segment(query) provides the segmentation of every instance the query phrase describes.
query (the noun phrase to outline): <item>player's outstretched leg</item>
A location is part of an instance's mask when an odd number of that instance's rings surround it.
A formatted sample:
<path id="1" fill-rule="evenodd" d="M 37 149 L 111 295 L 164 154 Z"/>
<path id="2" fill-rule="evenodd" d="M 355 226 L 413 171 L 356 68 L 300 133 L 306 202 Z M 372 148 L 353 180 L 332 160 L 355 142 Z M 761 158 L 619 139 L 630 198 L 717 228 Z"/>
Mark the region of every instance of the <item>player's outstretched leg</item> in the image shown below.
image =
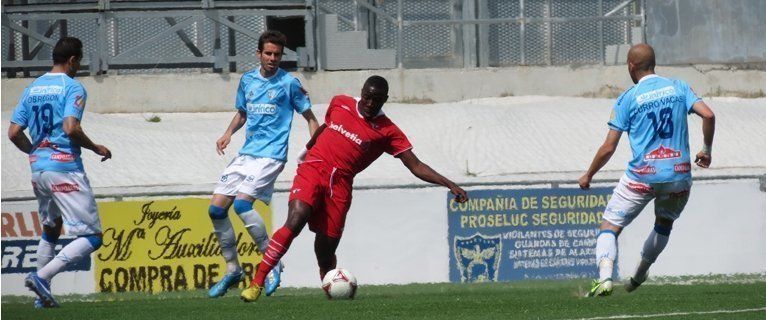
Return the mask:
<path id="1" fill-rule="evenodd" d="M 25 286 L 35 293 L 42 303 L 42 307 L 58 307 L 58 303 L 55 300 L 50 289 L 50 281 L 54 276 L 62 271 L 67 267 L 77 262 L 91 253 L 100 247 L 102 242 L 101 234 L 94 234 L 92 235 L 80 236 L 62 249 L 60 253 L 43 267 L 36 272 L 30 273 L 25 280 Z"/>
<path id="2" fill-rule="evenodd" d="M 209 214 L 214 227 L 214 232 L 220 244 L 222 254 L 226 262 L 227 268 L 227 272 L 221 280 L 210 288 L 207 295 L 212 298 L 221 297 L 225 295 L 229 288 L 234 286 L 245 277 L 237 257 L 235 234 L 230 220 L 229 220 L 226 208 L 214 205 L 210 205 L 209 210 Z"/>
<path id="3" fill-rule="evenodd" d="M 262 262 L 259 265 L 258 269 L 250 287 L 244 290 L 241 294 L 241 299 L 246 302 L 252 302 L 258 299 L 264 287 L 265 281 L 266 278 L 273 268 L 277 267 L 281 258 L 287 251 L 294 238 L 298 234 L 295 234 L 288 228 L 284 226 L 275 232 L 264 254 Z"/>
<path id="4" fill-rule="evenodd" d="M 625 291 L 630 292 L 635 291 L 648 277 L 648 271 L 651 266 L 656 260 L 659 255 L 664 249 L 668 242 L 671 229 L 668 225 L 672 226 L 672 221 L 665 219 L 661 222 L 659 218 L 656 225 L 645 241 L 641 255 L 641 260 L 634 274 L 625 285 Z"/>
<path id="5" fill-rule="evenodd" d="M 602 223 L 602 228 L 597 237 L 596 253 L 599 271 L 599 279 L 592 282 L 591 288 L 586 295 L 587 297 L 602 296 L 607 296 L 611 294 L 613 290 L 613 280 L 612 282 L 613 265 L 617 255 L 617 233 L 613 230 L 604 228 Z"/>

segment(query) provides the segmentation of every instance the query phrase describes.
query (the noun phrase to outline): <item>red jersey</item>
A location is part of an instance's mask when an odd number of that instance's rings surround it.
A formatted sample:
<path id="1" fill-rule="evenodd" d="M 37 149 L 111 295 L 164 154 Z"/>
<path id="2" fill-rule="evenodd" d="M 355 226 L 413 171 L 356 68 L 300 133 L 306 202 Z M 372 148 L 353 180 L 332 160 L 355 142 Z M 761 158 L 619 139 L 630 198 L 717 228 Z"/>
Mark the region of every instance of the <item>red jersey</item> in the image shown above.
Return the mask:
<path id="1" fill-rule="evenodd" d="M 396 156 L 413 147 L 403 132 L 386 116 L 382 112 L 370 121 L 366 120 L 357 108 L 357 100 L 351 97 L 343 95 L 336 95 L 331 101 L 325 116 L 326 127 L 306 156 L 306 162 L 321 161 L 331 166 L 355 175 L 364 170 L 384 152 Z"/>

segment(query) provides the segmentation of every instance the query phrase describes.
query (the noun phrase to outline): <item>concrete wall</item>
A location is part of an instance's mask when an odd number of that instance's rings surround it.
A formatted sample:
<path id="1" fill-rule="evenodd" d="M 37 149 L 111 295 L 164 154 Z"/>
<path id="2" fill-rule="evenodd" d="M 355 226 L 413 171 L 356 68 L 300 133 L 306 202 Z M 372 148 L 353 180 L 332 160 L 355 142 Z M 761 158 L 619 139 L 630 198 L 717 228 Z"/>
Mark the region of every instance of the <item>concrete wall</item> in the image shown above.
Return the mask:
<path id="1" fill-rule="evenodd" d="M 646 20 L 647 42 L 654 46 L 659 64 L 726 63 L 749 63 L 766 62 L 766 17 L 766 1 L 758 0 L 651 0 L 646 2 Z"/>
<path id="2" fill-rule="evenodd" d="M 364 80 L 372 74 L 378 74 L 388 78 L 390 85 L 390 101 L 422 103 L 433 102 L 446 102 L 485 97 L 517 95 L 581 96 L 592 97 L 615 97 L 632 84 L 625 66 L 588 66 L 578 67 L 564 66 L 560 67 L 523 67 L 476 69 L 397 69 L 369 71 L 308 72 L 296 73 L 309 92 L 314 103 L 326 103 L 336 94 L 347 94 L 358 95 Z M 88 111 L 104 113 L 127 112 L 196 112 L 232 110 L 240 74 L 165 74 L 161 75 L 114 75 L 78 78 L 88 90 Z M 657 72 L 665 76 L 685 79 L 699 95 L 706 96 L 733 95 L 743 97 L 761 97 L 766 91 L 766 70 L 740 70 L 731 66 L 658 67 Z M 20 95 L 32 79 L 2 79 L 2 111 L 12 110 L 17 103 Z"/>

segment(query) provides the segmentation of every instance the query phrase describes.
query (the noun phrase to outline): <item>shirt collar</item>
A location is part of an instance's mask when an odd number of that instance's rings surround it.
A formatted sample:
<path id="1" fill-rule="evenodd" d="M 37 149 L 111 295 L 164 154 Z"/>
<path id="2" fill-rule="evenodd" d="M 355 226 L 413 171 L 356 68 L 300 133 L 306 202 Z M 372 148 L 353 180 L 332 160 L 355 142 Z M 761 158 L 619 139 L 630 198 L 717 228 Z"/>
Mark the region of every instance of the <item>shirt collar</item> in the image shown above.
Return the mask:
<path id="1" fill-rule="evenodd" d="M 638 83 L 640 83 L 645 80 L 647 80 L 653 78 L 660 77 L 656 74 L 650 74 L 645 76 L 640 79 L 639 79 Z"/>

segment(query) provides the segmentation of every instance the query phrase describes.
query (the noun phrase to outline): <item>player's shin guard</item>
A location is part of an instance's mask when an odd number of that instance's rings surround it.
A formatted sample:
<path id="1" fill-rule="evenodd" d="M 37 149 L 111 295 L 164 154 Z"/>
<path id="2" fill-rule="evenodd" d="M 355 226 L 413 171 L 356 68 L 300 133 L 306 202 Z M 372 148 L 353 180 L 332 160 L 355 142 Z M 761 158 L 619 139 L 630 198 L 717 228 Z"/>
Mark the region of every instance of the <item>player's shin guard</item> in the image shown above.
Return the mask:
<path id="1" fill-rule="evenodd" d="M 243 222 L 246 229 L 258 247 L 260 252 L 264 253 L 267 249 L 269 243 L 269 239 L 266 230 L 265 223 L 259 213 L 252 208 L 252 202 L 244 200 L 238 199 L 234 201 L 234 208 L 240 218 Z"/>
<path id="2" fill-rule="evenodd" d="M 43 233 L 42 237 L 38 243 L 37 252 L 37 270 L 41 269 L 53 259 L 55 255 L 55 246 L 58 239 L 58 236 L 53 237 L 47 233 Z"/>
<path id="3" fill-rule="evenodd" d="M 209 214 L 214 227 L 214 233 L 218 239 L 222 255 L 226 262 L 227 266 L 227 273 L 238 273 L 241 269 L 238 260 L 236 248 L 236 237 L 231 222 L 228 217 L 226 209 L 211 205 L 209 208 Z"/>
<path id="4" fill-rule="evenodd" d="M 633 278 L 639 283 L 641 283 L 646 280 L 649 267 L 654 263 L 659 255 L 664 249 L 668 242 L 671 228 L 664 227 L 659 225 L 655 225 L 653 230 L 650 233 L 644 244 L 641 256 L 642 260 L 639 265 Z"/>
<path id="5" fill-rule="evenodd" d="M 96 235 L 80 236 L 66 246 L 47 264 L 37 271 L 37 275 L 41 278 L 49 282 L 57 274 L 63 270 L 69 265 L 76 263 L 97 249 L 101 246 L 101 234 Z"/>
<path id="6" fill-rule="evenodd" d="M 263 256 L 263 260 L 259 265 L 258 269 L 254 278 L 252 284 L 263 287 L 266 277 L 271 270 L 278 265 L 279 260 L 282 258 L 289 248 L 293 240 L 297 235 L 292 232 L 289 228 L 283 226 L 273 234 L 272 238 Z"/>
<path id="7" fill-rule="evenodd" d="M 599 280 L 602 281 L 611 278 L 613 273 L 613 267 L 617 254 L 617 242 L 616 233 L 611 230 L 602 230 L 598 233 L 596 248 L 596 260 L 598 264 L 599 272 Z"/>

